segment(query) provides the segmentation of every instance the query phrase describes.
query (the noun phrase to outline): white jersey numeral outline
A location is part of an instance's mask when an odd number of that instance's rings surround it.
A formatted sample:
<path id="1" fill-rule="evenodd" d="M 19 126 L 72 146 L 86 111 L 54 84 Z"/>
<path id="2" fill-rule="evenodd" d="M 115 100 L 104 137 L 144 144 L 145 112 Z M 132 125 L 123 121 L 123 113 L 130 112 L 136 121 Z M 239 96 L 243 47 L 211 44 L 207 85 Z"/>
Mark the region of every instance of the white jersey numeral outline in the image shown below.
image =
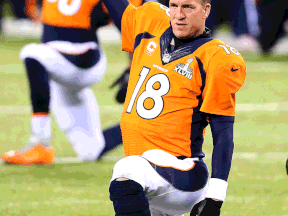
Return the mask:
<path id="1" fill-rule="evenodd" d="M 170 9 L 164 5 L 161 4 L 159 5 L 161 9 L 165 10 L 167 16 L 170 17 Z"/>
<path id="2" fill-rule="evenodd" d="M 167 94 L 169 92 L 170 88 L 170 83 L 168 78 L 165 74 L 161 73 L 154 75 L 148 79 L 145 86 L 145 90 L 140 94 L 136 103 L 136 108 L 137 114 L 141 117 L 145 119 L 153 119 L 160 115 L 164 108 L 164 103 L 163 96 Z M 135 100 L 138 94 L 140 89 L 149 73 L 151 69 L 144 66 L 143 67 L 139 75 L 140 77 L 136 85 L 128 105 L 126 112 L 130 114 L 132 110 Z M 144 107 L 144 103 L 147 98 L 153 99 L 154 105 L 151 109 L 147 109 Z M 160 83 L 160 87 L 158 89 L 154 89 L 153 85 L 156 83 Z"/>
<path id="3" fill-rule="evenodd" d="M 70 0 L 46 0 L 51 3 L 56 3 L 54 2 L 58 1 L 58 9 L 63 15 L 70 16 L 75 15 L 79 10 L 81 6 L 82 2 L 82 0 L 72 0 L 70 4 L 68 4 L 68 1 Z"/>
<path id="4" fill-rule="evenodd" d="M 228 55 L 231 55 L 231 52 L 236 55 L 239 56 L 240 54 L 236 49 L 226 44 L 224 45 L 221 44 L 219 45 L 218 46 L 223 48 Z"/>

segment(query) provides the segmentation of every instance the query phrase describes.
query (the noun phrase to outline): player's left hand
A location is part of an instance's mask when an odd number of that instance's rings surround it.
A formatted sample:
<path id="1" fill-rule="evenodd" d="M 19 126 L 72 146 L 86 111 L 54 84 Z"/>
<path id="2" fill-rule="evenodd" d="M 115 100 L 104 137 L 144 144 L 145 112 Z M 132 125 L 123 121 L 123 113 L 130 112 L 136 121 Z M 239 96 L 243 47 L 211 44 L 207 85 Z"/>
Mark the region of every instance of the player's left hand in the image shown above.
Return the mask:
<path id="1" fill-rule="evenodd" d="M 127 91 L 128 83 L 130 72 L 130 67 L 128 67 L 122 74 L 110 87 L 111 88 L 116 87 L 114 86 L 119 85 L 119 89 L 116 95 L 116 100 L 120 103 L 124 103 Z"/>
<path id="2" fill-rule="evenodd" d="M 223 202 L 221 201 L 217 201 L 210 198 L 206 198 L 206 199 L 202 201 L 196 205 L 195 206 L 192 210 L 190 214 L 190 216 L 219 216 L 220 214 L 220 210 Z"/>

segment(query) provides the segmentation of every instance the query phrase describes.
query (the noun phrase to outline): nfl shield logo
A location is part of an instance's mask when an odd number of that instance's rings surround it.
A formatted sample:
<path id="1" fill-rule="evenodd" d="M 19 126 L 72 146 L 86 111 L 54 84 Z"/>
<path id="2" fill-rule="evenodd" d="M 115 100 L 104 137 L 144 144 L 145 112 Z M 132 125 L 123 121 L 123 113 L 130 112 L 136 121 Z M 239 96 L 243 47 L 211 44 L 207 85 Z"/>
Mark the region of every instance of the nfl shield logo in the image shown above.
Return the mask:
<path id="1" fill-rule="evenodd" d="M 167 53 L 164 54 L 162 59 L 164 63 L 168 63 L 170 61 L 171 57 L 172 56 Z"/>

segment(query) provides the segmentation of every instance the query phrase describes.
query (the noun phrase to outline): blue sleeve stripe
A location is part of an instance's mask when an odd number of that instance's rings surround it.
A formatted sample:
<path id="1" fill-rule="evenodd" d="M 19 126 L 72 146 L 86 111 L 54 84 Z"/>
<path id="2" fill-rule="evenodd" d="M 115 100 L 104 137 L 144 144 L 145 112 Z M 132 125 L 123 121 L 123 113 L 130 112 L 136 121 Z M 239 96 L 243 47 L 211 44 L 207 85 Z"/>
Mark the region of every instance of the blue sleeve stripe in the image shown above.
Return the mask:
<path id="1" fill-rule="evenodd" d="M 151 34 L 145 31 L 146 32 L 141 33 L 136 36 L 135 41 L 134 50 L 139 46 L 143 38 L 144 39 L 150 39 L 156 37 Z"/>

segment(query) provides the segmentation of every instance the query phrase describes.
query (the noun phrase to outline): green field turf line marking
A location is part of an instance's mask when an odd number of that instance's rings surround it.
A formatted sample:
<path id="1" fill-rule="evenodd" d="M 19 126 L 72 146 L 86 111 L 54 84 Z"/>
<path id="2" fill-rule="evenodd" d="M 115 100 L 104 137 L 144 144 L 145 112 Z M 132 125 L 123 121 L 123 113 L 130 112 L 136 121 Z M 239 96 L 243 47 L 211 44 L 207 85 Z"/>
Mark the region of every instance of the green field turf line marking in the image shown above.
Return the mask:
<path id="1" fill-rule="evenodd" d="M 287 73 L 288 71 L 287 69 L 288 63 L 278 62 L 260 62 L 262 63 L 249 62 L 249 67 L 247 72 L 248 74 L 253 73 Z M 16 64 L 9 63 L 7 64 L 0 64 L 0 74 L 21 74 L 25 75 L 25 69 L 24 64 L 20 63 L 14 63 Z M 107 70 L 109 74 L 119 74 L 119 71 L 114 69 L 117 68 L 125 67 L 127 66 L 123 63 L 112 63 L 107 65 Z"/>
<path id="2" fill-rule="evenodd" d="M 0 64 L 0 75 L 3 74 L 10 74 L 12 75 L 17 74 L 21 74 L 26 75 L 25 71 L 24 64 L 20 64 L 16 63 L 14 64 L 8 63 L 10 64 Z M 109 65 L 108 64 L 106 73 L 109 74 L 119 74 L 121 73 L 117 70 L 114 69 L 116 68 L 124 68 L 127 66 L 123 63 L 119 63 L 121 64 L 115 63 L 113 64 Z"/>
<path id="3" fill-rule="evenodd" d="M 246 112 L 263 111 L 267 111 L 271 112 L 276 111 L 284 111 L 288 110 L 288 102 L 285 102 L 281 103 L 240 103 L 236 104 L 236 112 Z M 32 112 L 32 110 L 30 106 L 0 106 L 0 114 L 28 114 Z M 100 113 L 120 113 L 124 110 L 122 105 L 101 105 L 99 107 L 100 109 Z"/>
<path id="4" fill-rule="evenodd" d="M 17 207 L 18 208 L 22 206 L 26 206 L 35 207 L 44 205 L 59 206 L 67 206 L 77 204 L 97 204 L 101 203 L 101 200 L 99 199 L 84 199 L 68 198 L 62 199 L 64 198 L 55 198 L 51 201 L 47 201 L 35 202 L 28 202 L 22 201 L 19 203 L 10 202 L 0 206 L 2 207 L 0 208 L 5 209 L 13 207 Z"/>
<path id="5" fill-rule="evenodd" d="M 236 111 L 241 112 L 245 112 L 262 111 L 283 111 L 288 110 L 288 102 L 283 102 L 281 103 L 254 103 L 256 104 L 250 103 L 240 103 L 236 104 Z"/>
<path id="6" fill-rule="evenodd" d="M 237 152 L 233 154 L 233 160 L 239 159 L 246 160 L 255 160 L 259 159 L 264 160 L 273 160 L 273 161 L 277 160 L 281 160 L 285 161 L 288 157 L 288 152 L 271 152 L 259 154 L 260 153 L 250 152 Z M 54 163 L 57 164 L 71 164 L 75 163 L 75 164 L 84 162 L 85 161 L 80 158 L 76 157 L 57 157 Z M 105 156 L 104 158 L 103 156 L 103 161 L 109 161 L 116 162 L 124 157 L 125 156 Z M 206 153 L 206 155 L 204 159 L 209 160 L 211 159 L 212 153 Z M 0 164 L 4 164 L 5 163 L 1 160 L 0 159 Z"/>
<path id="7" fill-rule="evenodd" d="M 0 106 L 0 114 L 27 114 L 32 113 L 32 108 L 29 106 Z M 99 106 L 101 114 L 102 113 L 112 113 L 114 112 L 121 113 L 123 109 L 123 106 L 121 105 L 101 105 Z"/>
<path id="8" fill-rule="evenodd" d="M 247 61 L 247 74 L 254 73 L 283 73 L 288 72 L 287 68 L 288 64 L 288 63 L 284 62 L 260 62 L 262 63 L 256 62 L 251 62 Z"/>

